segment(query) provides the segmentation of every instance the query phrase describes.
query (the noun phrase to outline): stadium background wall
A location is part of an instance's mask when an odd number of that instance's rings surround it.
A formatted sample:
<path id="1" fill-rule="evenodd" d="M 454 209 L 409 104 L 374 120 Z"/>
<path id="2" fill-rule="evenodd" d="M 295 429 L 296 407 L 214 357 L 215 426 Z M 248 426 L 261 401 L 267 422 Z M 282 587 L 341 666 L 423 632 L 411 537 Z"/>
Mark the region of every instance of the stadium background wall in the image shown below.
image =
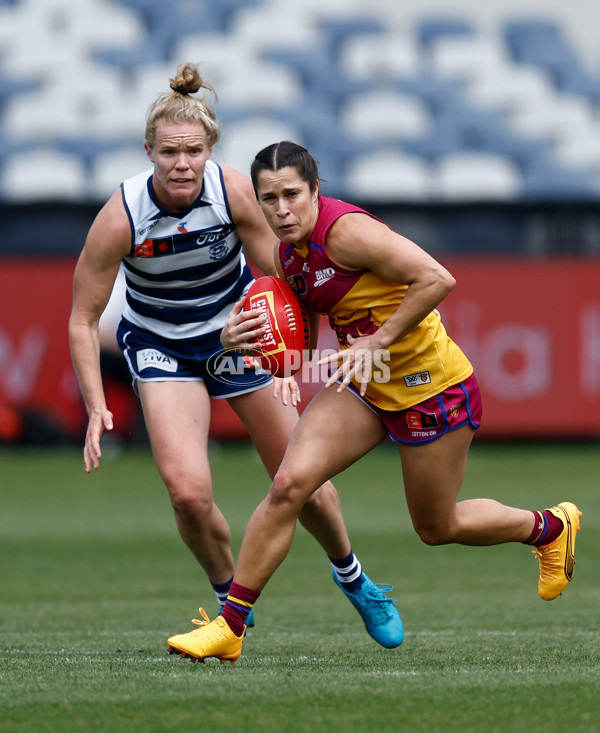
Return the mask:
<path id="1" fill-rule="evenodd" d="M 484 415 L 480 438 L 501 439 L 594 439 L 600 437 L 600 214 L 594 206 L 582 204 L 520 205 L 369 206 L 369 207 L 434 254 L 455 276 L 459 285 L 440 307 L 447 329 L 473 361 L 483 393 Z M 78 252 L 97 207 L 47 204 L 0 208 L 0 226 L 4 233 L 0 254 L 0 406 L 43 414 L 63 433 L 81 440 L 85 426 L 85 415 L 69 357 L 67 327 L 71 301 L 72 274 Z M 211 432 L 214 439 L 244 439 L 246 433 L 225 402 L 215 403 Z M 316 390 L 315 372 L 304 367 L 304 405 Z M 326 326 L 321 331 L 320 348 L 333 347 L 333 336 Z"/>

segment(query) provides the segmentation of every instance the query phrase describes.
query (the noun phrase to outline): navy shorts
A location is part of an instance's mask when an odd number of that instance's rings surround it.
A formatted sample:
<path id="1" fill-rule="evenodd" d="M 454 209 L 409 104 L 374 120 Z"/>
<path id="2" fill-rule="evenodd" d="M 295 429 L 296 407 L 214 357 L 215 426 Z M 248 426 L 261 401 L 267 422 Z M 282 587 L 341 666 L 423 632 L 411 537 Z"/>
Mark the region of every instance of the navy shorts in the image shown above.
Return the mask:
<path id="1" fill-rule="evenodd" d="M 400 411 L 391 411 L 383 410 L 361 396 L 352 384 L 348 388 L 377 414 L 386 428 L 391 439 L 398 443 L 417 444 L 429 442 L 448 432 L 469 424 L 476 430 L 480 427 L 482 412 L 482 404 L 480 390 L 476 377 L 473 373 L 467 379 L 448 388 L 439 394 L 420 403 Z"/>
<path id="2" fill-rule="evenodd" d="M 162 339 L 156 335 L 138 328 L 126 321 L 122 320 L 117 333 L 119 345 L 123 352 L 131 374 L 136 392 L 136 382 L 169 381 L 203 381 L 210 396 L 214 398 L 228 398 L 261 389 L 273 381 L 272 375 L 261 368 L 254 358 L 226 349 L 213 340 L 210 349 L 204 341 L 202 347 L 198 342 Z"/>

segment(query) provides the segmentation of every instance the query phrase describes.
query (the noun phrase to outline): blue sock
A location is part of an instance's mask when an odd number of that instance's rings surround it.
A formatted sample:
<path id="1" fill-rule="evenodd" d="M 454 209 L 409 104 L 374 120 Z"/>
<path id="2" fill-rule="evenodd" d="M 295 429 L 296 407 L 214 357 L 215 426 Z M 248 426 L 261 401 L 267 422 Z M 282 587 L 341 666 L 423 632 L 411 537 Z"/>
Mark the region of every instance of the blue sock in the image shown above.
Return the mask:
<path id="1" fill-rule="evenodd" d="M 230 580 L 224 583 L 220 584 L 211 583 L 216 595 L 219 606 L 224 607 L 227 598 L 233 578 L 230 579 Z"/>
<path id="2" fill-rule="evenodd" d="M 354 554 L 352 549 L 348 556 L 341 559 L 337 559 L 329 557 L 337 578 L 346 591 L 353 593 L 360 589 L 364 581 L 364 577 L 361 564 Z"/>

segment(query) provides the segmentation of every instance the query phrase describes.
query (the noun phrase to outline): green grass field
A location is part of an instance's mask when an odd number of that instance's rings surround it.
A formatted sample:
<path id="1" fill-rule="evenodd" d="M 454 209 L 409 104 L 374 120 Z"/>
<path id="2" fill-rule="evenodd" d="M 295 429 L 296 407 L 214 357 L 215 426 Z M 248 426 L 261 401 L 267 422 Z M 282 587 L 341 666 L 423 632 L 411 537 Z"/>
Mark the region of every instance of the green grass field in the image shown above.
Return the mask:
<path id="1" fill-rule="evenodd" d="M 355 550 L 373 580 L 392 583 L 406 629 L 405 643 L 397 650 L 384 650 L 371 641 L 355 611 L 332 582 L 329 563 L 312 538 L 299 528 L 290 554 L 265 591 L 256 608 L 257 626 L 248 632 L 242 658 L 233 666 L 212 660 L 200 665 L 166 653 L 167 636 L 193 628 L 189 621 L 201 604 L 214 616 L 215 602 L 211 588 L 177 534 L 167 497 L 147 450 L 130 449 L 106 456 L 99 472 L 86 476 L 78 450 L 2 450 L 0 458 L 0 730 L 22 733 L 220 731 L 391 732 L 600 731 L 600 454 L 599 445 L 494 445 L 475 443 L 462 496 L 490 496 L 509 504 L 537 508 L 570 498 L 583 510 L 574 581 L 561 598 L 547 604 L 537 597 L 537 563 L 529 548 L 517 544 L 490 548 L 426 547 L 412 530 L 405 506 L 397 454 L 392 447 L 379 449 L 336 479 Z M 249 446 L 215 446 L 212 455 L 217 498 L 231 524 L 236 550 L 249 514 L 267 490 L 265 473 Z"/>

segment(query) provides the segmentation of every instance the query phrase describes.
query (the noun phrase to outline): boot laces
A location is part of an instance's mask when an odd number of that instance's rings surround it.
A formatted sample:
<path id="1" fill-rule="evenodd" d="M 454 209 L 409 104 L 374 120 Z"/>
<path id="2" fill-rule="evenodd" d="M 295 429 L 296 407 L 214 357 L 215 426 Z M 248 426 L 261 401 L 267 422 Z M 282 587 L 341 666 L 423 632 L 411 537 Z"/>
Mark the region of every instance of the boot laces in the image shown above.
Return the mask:
<path id="1" fill-rule="evenodd" d="M 202 617 L 201 619 L 194 619 L 196 618 L 191 619 L 191 622 L 196 625 L 201 627 L 209 624 L 210 620 L 207 614 L 203 608 L 198 608 L 199 612 Z"/>
<path id="2" fill-rule="evenodd" d="M 557 570 L 559 573 L 561 565 L 560 560 L 561 554 L 558 547 L 535 548 L 531 551 L 538 559 L 540 563 L 540 573 L 542 577 L 551 579 L 557 577 Z"/>
<path id="3" fill-rule="evenodd" d="M 393 604 L 397 601 L 384 595 L 394 589 L 391 584 L 372 584 L 359 594 L 368 602 L 365 610 L 367 615 L 374 623 L 379 624 L 385 623 L 392 617 L 392 613 L 388 604 Z"/>

